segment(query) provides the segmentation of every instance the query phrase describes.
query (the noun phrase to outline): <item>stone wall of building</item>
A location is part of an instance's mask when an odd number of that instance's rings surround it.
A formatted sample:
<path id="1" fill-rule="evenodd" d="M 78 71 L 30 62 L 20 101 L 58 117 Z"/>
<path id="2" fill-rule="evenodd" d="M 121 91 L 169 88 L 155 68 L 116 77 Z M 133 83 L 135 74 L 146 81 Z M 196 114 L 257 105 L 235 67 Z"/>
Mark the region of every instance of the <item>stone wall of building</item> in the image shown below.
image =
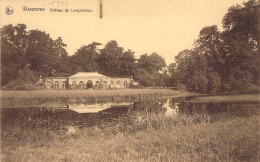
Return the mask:
<path id="1" fill-rule="evenodd" d="M 110 80 L 109 81 L 109 77 L 103 78 L 87 77 L 89 78 L 77 78 L 69 77 L 68 81 L 68 85 L 69 89 L 90 89 L 88 88 L 98 89 L 107 88 L 108 84 Z"/>
<path id="2" fill-rule="evenodd" d="M 68 78 L 66 77 L 46 77 L 44 80 L 44 84 L 47 90 L 48 89 L 67 89 L 68 87 Z"/>
<path id="3" fill-rule="evenodd" d="M 110 88 L 129 88 L 131 82 L 130 78 L 110 78 Z"/>
<path id="4" fill-rule="evenodd" d="M 131 83 L 131 79 L 129 78 L 113 78 L 96 73 L 90 73 L 80 72 L 70 77 L 45 77 L 44 82 L 46 89 L 112 89 L 129 88 Z"/>

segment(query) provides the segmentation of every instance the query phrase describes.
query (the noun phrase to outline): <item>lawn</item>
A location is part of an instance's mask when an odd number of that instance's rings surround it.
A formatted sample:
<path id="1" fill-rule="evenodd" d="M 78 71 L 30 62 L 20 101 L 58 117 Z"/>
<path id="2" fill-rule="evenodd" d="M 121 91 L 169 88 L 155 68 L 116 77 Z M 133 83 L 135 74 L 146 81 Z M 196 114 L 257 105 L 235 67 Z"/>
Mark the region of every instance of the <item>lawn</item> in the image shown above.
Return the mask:
<path id="1" fill-rule="evenodd" d="M 119 89 L 117 90 L 50 90 L 28 91 L 1 91 L 1 97 L 3 104 L 14 103 L 32 103 L 47 102 L 64 101 L 75 100 L 82 101 L 101 100 L 132 100 L 149 98 L 168 97 L 183 97 L 187 96 L 194 95 L 193 93 L 182 93 L 179 91 L 167 89 Z"/>
<path id="2" fill-rule="evenodd" d="M 195 100 L 199 102 L 260 102 L 260 95 L 258 94 L 246 94 L 242 95 L 227 95 L 211 96 L 205 96 L 197 97 Z"/>

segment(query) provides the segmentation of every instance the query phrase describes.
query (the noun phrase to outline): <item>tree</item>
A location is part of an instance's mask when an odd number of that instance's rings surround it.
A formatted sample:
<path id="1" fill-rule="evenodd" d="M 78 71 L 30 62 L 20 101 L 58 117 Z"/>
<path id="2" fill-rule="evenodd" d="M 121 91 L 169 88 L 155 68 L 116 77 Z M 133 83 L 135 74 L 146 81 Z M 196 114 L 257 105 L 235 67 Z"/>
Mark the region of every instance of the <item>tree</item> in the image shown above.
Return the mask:
<path id="1" fill-rule="evenodd" d="M 24 70 L 19 70 L 18 73 L 17 77 L 13 80 L 8 83 L 4 86 L 3 85 L 3 89 L 8 90 L 35 90 L 40 89 L 42 88 L 40 84 L 37 84 L 38 79 L 39 81 L 39 77 L 37 77 L 33 71 L 32 72 L 28 66 L 26 66 L 22 69 Z"/>
<path id="2" fill-rule="evenodd" d="M 138 69 L 134 77 L 134 78 L 137 82 L 143 86 L 148 87 L 155 86 L 155 82 L 156 83 L 154 75 L 150 74 L 150 73 L 143 69 Z"/>
<path id="3" fill-rule="evenodd" d="M 134 52 L 130 51 L 132 50 L 124 51 L 124 49 L 123 48 L 118 46 L 117 42 L 114 39 L 113 41 L 109 41 L 105 46 L 105 48 L 100 51 L 100 55 L 97 60 L 97 61 L 99 68 L 99 72 L 105 75 L 107 75 L 113 77 L 132 76 L 135 70 L 135 63 Z"/>
<path id="4" fill-rule="evenodd" d="M 65 48 L 67 46 L 62 41 L 61 36 L 57 40 L 53 40 L 48 34 L 43 31 L 36 30 L 26 31 L 26 24 L 19 24 L 15 26 L 9 25 L 4 26 L 1 30 L 1 72 L 2 78 L 1 82 L 2 86 L 15 79 L 18 75 L 18 71 L 29 65 L 30 69 L 38 75 L 47 76 L 52 76 L 56 73 L 60 73 L 61 71 L 60 65 L 64 65 L 62 61 L 67 59 L 68 55 Z"/>
<path id="5" fill-rule="evenodd" d="M 229 82 L 227 83 L 230 84 L 233 73 L 239 69 L 253 76 L 252 81 L 251 79 L 247 80 L 251 82 L 247 84 L 252 84 L 259 85 L 259 67 L 260 55 L 259 51 L 260 45 L 260 8 L 259 1 L 254 0 L 250 0 L 247 2 L 245 2 L 243 6 L 239 5 L 233 6 L 229 8 L 228 13 L 224 16 L 223 20 L 223 24 L 224 30 L 222 34 L 223 36 L 223 41 L 225 45 L 226 59 L 227 60 L 225 64 L 226 70 L 229 74 L 225 82 Z M 242 89 L 243 85 L 236 87 Z M 236 78 L 239 79 L 244 79 L 242 78 Z M 240 83 L 242 84 L 242 80 Z"/>
<path id="6" fill-rule="evenodd" d="M 164 58 L 163 58 L 159 55 L 156 53 L 152 53 L 151 55 L 145 54 L 140 56 L 140 59 L 138 60 L 137 67 L 138 69 L 134 75 L 134 79 L 144 86 L 157 86 L 164 87 L 168 81 L 168 77 L 167 77 L 164 75 L 159 73 L 160 70 L 164 70 L 163 69 L 166 65 Z"/>
<path id="7" fill-rule="evenodd" d="M 204 50 L 200 48 L 195 48 L 193 51 L 189 50 L 185 50 L 179 53 L 179 55 L 175 57 L 176 61 L 176 66 L 178 67 L 174 70 L 181 76 L 179 76 L 180 80 L 179 84 L 181 83 L 185 85 L 187 90 L 196 92 L 201 93 L 215 93 L 219 91 L 220 87 L 220 78 L 218 74 L 219 73 L 214 72 L 213 68 L 209 65 L 209 63 L 207 55 L 205 55 Z"/>
<path id="8" fill-rule="evenodd" d="M 243 70 L 239 67 L 237 67 L 232 69 L 230 74 L 227 77 L 227 82 L 225 82 L 225 86 L 224 84 L 226 91 L 228 91 L 234 93 L 247 93 L 254 92 L 255 88 L 255 85 L 251 82 L 253 82 L 253 78 L 254 76 L 250 73 L 247 72 L 249 71 Z"/>
<path id="9" fill-rule="evenodd" d="M 196 52 L 199 52 L 206 57 L 208 65 L 208 67 L 210 67 L 215 71 L 219 73 L 225 71 L 223 66 L 225 62 L 225 58 L 224 45 L 221 36 L 221 34 L 218 30 L 216 25 L 212 25 L 214 26 L 209 26 L 205 27 L 201 30 L 199 35 L 199 39 L 195 41 L 195 48 Z"/>
<path id="10" fill-rule="evenodd" d="M 28 47 L 26 51 L 26 55 L 27 59 L 29 62 L 33 71 L 37 71 L 40 75 L 47 76 L 52 76 L 57 70 L 58 65 L 60 60 L 59 54 L 56 50 L 55 46 L 55 42 L 49 35 L 42 31 L 38 30 L 31 30 L 30 32 L 29 30 L 28 41 Z"/>
<path id="11" fill-rule="evenodd" d="M 59 38 L 55 40 L 54 43 L 55 52 L 56 54 L 54 55 L 57 55 L 61 58 L 68 57 L 68 54 L 65 48 L 67 47 L 67 44 L 63 43 L 62 39 L 61 37 L 57 37 Z"/>
<path id="12" fill-rule="evenodd" d="M 165 59 L 161 57 L 161 56 L 156 53 L 152 53 L 151 55 L 145 54 L 140 56 L 140 59 L 138 61 L 138 68 L 143 69 L 147 71 L 152 74 L 155 73 L 156 73 L 160 70 L 161 70 L 166 66 Z"/>
<path id="13" fill-rule="evenodd" d="M 175 59 L 176 70 L 180 72 L 181 78 L 181 82 L 186 85 L 188 90 L 203 93 L 216 93 L 220 91 L 225 92 L 237 92 L 241 93 L 252 92 L 256 85 L 259 85 L 259 68 L 260 55 L 259 51 L 260 21 L 260 10 L 259 1 L 254 0 L 250 0 L 244 4 L 244 6 L 239 5 L 230 7 L 228 12 L 223 19 L 223 24 L 224 30 L 222 33 L 218 31 L 217 26 L 208 26 L 203 28 L 200 32 L 199 37 L 194 43 L 194 48 L 191 50 L 185 50 L 179 53 L 179 54 Z"/>
<path id="14" fill-rule="evenodd" d="M 10 25 L 4 26 L 1 30 L 1 85 L 3 86 L 12 80 L 16 78 L 18 70 L 22 68 L 26 65 L 27 62 L 25 58 L 25 54 L 28 47 L 27 34 L 26 29 L 26 25 L 24 24 L 19 24 L 16 26 Z"/>
<path id="15" fill-rule="evenodd" d="M 75 52 L 75 54 L 70 57 L 69 58 L 69 64 L 71 68 L 70 71 L 71 74 L 75 73 L 79 71 L 94 72 L 96 72 L 98 69 L 98 65 L 96 62 L 97 58 L 99 54 L 97 49 L 97 45 L 98 46 L 102 44 L 95 42 L 91 43 L 92 44 L 82 46 L 82 47 Z"/>
<path id="16" fill-rule="evenodd" d="M 120 63 L 121 65 L 119 70 L 118 70 L 120 74 L 120 76 L 133 76 L 136 70 L 136 66 L 135 62 L 136 60 L 134 54 L 134 52 L 129 49 L 128 50 L 124 52 L 122 56 L 120 58 Z"/>
<path id="17" fill-rule="evenodd" d="M 169 64 L 168 70 L 169 72 L 169 78 L 167 86 L 172 87 L 176 87 L 182 83 L 182 77 L 181 73 L 179 69 L 177 69 L 176 63 L 173 63 Z"/>
<path id="18" fill-rule="evenodd" d="M 180 82 L 183 84 L 187 85 L 187 82 L 188 80 L 192 75 L 194 69 L 189 67 L 193 66 L 194 62 L 193 64 L 191 57 L 193 55 L 193 51 L 191 50 L 186 49 L 180 52 L 179 53 L 175 58 L 175 61 L 176 71 L 178 71 L 180 75 Z"/>

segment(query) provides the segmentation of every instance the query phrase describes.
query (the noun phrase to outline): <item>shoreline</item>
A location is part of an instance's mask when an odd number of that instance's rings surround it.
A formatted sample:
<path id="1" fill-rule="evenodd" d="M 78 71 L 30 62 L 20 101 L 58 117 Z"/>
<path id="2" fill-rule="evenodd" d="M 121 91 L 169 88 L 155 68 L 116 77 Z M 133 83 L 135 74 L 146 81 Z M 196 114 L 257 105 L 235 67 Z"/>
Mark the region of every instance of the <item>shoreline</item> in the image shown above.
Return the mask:
<path id="1" fill-rule="evenodd" d="M 26 104 L 30 103 L 33 104 L 49 102 L 63 102 L 67 103 L 71 101 L 82 102 L 97 102 L 120 101 L 136 101 L 145 99 L 149 99 L 167 97 L 171 97 L 175 98 L 195 96 L 199 94 L 191 93 L 183 93 L 180 91 L 165 89 L 121 89 L 119 90 L 49 90 L 27 91 L 1 91 L 1 100 L 2 105 L 11 104 Z"/>
<path id="2" fill-rule="evenodd" d="M 7 106 L 6 105 L 11 106 L 19 104 L 25 105 L 28 104 L 36 104 L 50 102 L 62 102 L 66 103 L 75 102 L 87 103 L 106 102 L 111 102 L 129 101 L 133 102 L 141 100 L 151 99 L 166 98 L 177 98 L 192 97 L 190 102 L 251 102 L 260 103 L 260 94 L 250 94 L 228 95 L 208 95 L 186 92 L 188 93 L 182 93 L 181 91 L 166 89 L 119 89 L 117 90 L 49 90 L 27 91 L 0 91 L 1 105 Z"/>
<path id="3" fill-rule="evenodd" d="M 260 103 L 260 94 L 241 94 L 237 95 L 218 95 L 204 96 L 196 97 L 195 102 L 255 102 Z"/>

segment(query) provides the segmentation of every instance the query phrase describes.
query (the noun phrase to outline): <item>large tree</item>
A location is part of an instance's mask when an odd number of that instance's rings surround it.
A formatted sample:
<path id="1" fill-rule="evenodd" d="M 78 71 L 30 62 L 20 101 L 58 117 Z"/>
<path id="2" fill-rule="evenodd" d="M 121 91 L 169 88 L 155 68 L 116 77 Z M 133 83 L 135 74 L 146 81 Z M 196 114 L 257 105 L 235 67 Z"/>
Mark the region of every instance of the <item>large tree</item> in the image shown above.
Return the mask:
<path id="1" fill-rule="evenodd" d="M 135 61 L 134 52 L 133 52 L 130 50 L 126 51 L 125 52 L 123 48 L 118 46 L 118 44 L 114 39 L 113 41 L 109 41 L 105 46 L 100 52 L 100 56 L 98 57 L 97 62 L 99 66 L 99 72 L 105 75 L 117 77 L 128 76 L 132 76 L 135 68 Z"/>
<path id="2" fill-rule="evenodd" d="M 146 54 L 141 55 L 139 60 L 138 61 L 137 65 L 138 71 L 137 69 L 134 75 L 134 79 L 144 86 L 159 86 L 161 87 L 167 85 L 164 83 L 168 81 L 164 75 L 160 73 L 166 66 L 165 59 L 155 52 L 150 55 Z"/>
<path id="3" fill-rule="evenodd" d="M 253 90 L 255 85 L 259 84 L 259 38 L 260 22 L 259 1 L 251 0 L 243 4 L 244 6 L 237 5 L 237 6 L 230 7 L 228 13 L 224 16 L 223 23 L 224 30 L 221 34 L 218 30 L 216 26 L 205 27 L 200 31 L 199 38 L 195 41 L 193 50 L 185 50 L 179 53 L 179 54 L 176 58 L 176 69 L 180 72 L 182 81 L 190 91 L 194 91 L 204 93 L 214 93 L 219 91 L 238 92 L 249 92 Z M 222 89 L 220 89 L 220 85 L 222 85 Z"/>
<path id="4" fill-rule="evenodd" d="M 200 54 L 205 56 L 207 60 L 208 67 L 211 67 L 214 71 L 218 72 L 222 72 L 224 69 L 225 58 L 224 45 L 221 37 L 221 33 L 218 30 L 216 25 L 212 25 L 214 26 L 208 26 L 203 28 L 200 32 L 199 37 L 195 42 L 195 49 L 196 53 L 200 53 Z"/>
<path id="5" fill-rule="evenodd" d="M 26 65 L 27 62 L 25 57 L 26 51 L 28 47 L 28 42 L 27 38 L 26 25 L 22 24 L 18 24 L 17 26 L 10 25 L 4 26 L 1 30 L 1 85 L 3 86 L 12 80 L 16 78 L 18 70 L 22 68 Z"/>
<path id="6" fill-rule="evenodd" d="M 260 43 L 260 8 L 259 1 L 254 0 L 250 0 L 247 2 L 245 2 L 243 6 L 239 5 L 233 6 L 229 8 L 228 13 L 224 16 L 223 23 L 224 30 L 222 34 L 223 36 L 223 41 L 225 45 L 226 58 L 226 62 L 225 64 L 226 70 L 229 74 L 226 76 L 225 81 L 228 84 L 225 84 L 225 88 L 230 90 L 243 91 L 247 91 L 251 89 L 255 85 L 259 85 L 259 67 L 260 55 L 259 51 Z M 243 85 L 248 85 L 246 87 Z"/>
<path id="7" fill-rule="evenodd" d="M 158 54 L 154 52 L 150 55 L 147 54 L 141 55 L 139 60 L 138 61 L 138 68 L 143 69 L 149 72 L 150 73 L 156 73 L 161 70 L 166 66 L 165 59 L 163 58 Z"/>
<path id="8" fill-rule="evenodd" d="M 65 48 L 66 46 L 60 37 L 56 40 L 52 39 L 49 34 L 39 30 L 34 30 L 26 31 L 26 24 L 19 24 L 15 26 L 11 25 L 7 25 L 1 28 L 1 82 L 2 86 L 15 79 L 18 75 L 18 71 L 23 69 L 27 64 L 36 74 L 44 76 L 51 76 L 55 74 L 60 72 L 60 66 L 63 60 L 68 57 L 68 55 Z"/>
<path id="9" fill-rule="evenodd" d="M 36 30 L 31 30 L 30 32 L 29 30 L 28 41 L 28 47 L 26 52 L 26 56 L 29 61 L 32 70 L 38 72 L 42 75 L 47 76 L 51 76 L 57 71 L 57 67 L 59 63 L 60 59 L 59 52 L 56 51 L 55 45 L 55 41 L 51 38 L 49 34 L 45 33 L 44 31 Z"/>
<path id="10" fill-rule="evenodd" d="M 96 62 L 97 58 L 99 54 L 98 51 L 97 46 L 102 45 L 99 43 L 95 42 L 91 43 L 92 44 L 82 46 L 81 48 L 76 51 L 74 55 L 70 56 L 69 59 L 70 73 L 72 74 L 81 71 L 91 72 L 95 72 L 98 71 L 98 65 Z"/>

